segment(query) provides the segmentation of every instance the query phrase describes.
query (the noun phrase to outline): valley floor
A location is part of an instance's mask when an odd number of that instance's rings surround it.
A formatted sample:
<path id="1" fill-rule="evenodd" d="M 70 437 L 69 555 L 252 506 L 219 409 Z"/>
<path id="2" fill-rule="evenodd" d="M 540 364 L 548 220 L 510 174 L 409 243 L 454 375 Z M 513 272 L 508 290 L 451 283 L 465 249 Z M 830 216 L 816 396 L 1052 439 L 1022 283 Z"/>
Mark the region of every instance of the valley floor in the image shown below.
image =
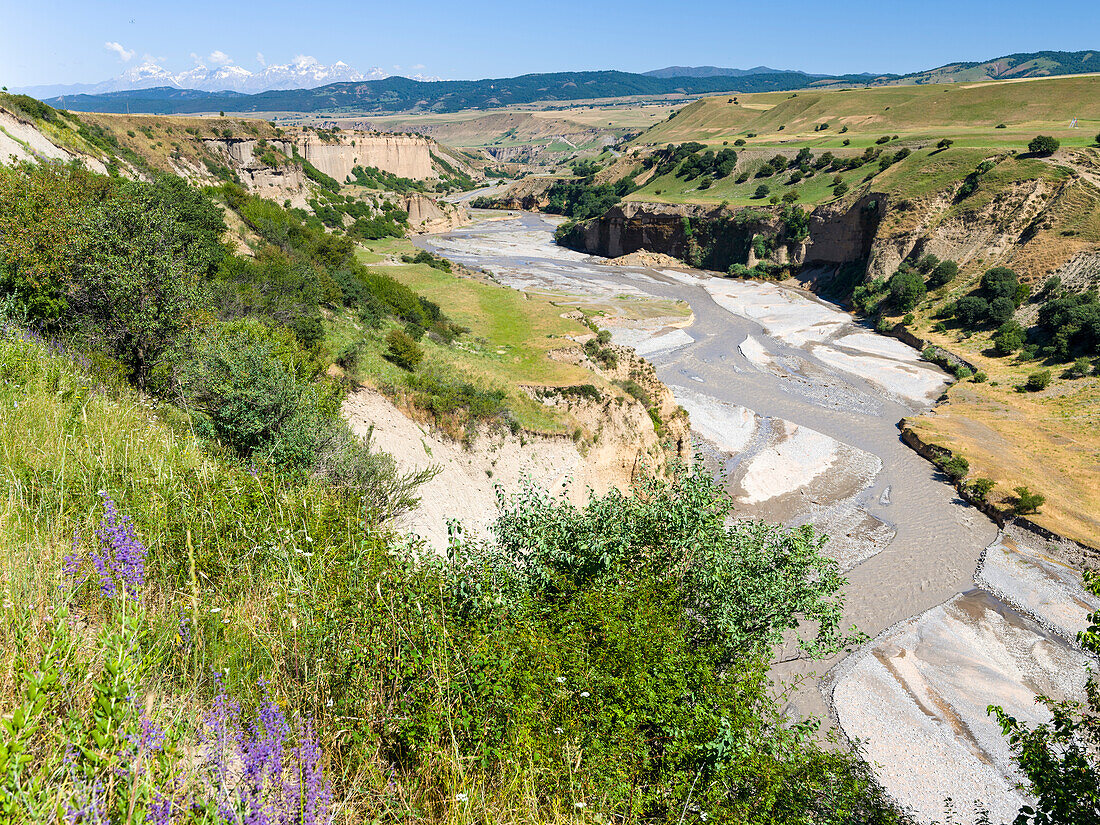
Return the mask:
<path id="1" fill-rule="evenodd" d="M 1083 684 L 1085 659 L 1065 641 L 1093 603 L 1073 576 L 1052 576 L 1048 549 L 1016 536 L 1017 546 L 997 542 L 998 530 L 982 514 L 960 501 L 940 474 L 899 440 L 896 422 L 928 409 L 948 379 L 905 345 L 862 329 L 842 310 L 806 294 L 769 284 L 716 279 L 683 270 L 610 267 L 551 244 L 554 221 L 532 214 L 505 218 L 495 217 L 444 236 L 425 237 L 418 243 L 470 266 L 484 267 L 501 283 L 541 294 L 556 292 L 561 302 L 593 301 L 604 307 L 600 323 L 649 358 L 691 416 L 697 445 L 713 468 L 724 472 L 741 516 L 813 524 L 832 535 L 826 550 L 848 570 L 846 618 L 876 639 L 833 671 L 822 692 L 805 686 L 792 694 L 791 709 L 800 714 L 832 712 L 847 735 L 867 739 L 867 753 L 888 790 L 928 822 L 943 815 L 943 799 L 950 795 L 963 810 L 979 799 L 997 816 L 1010 819 L 1021 801 L 1004 741 L 983 708 L 998 703 L 1025 718 L 1035 716 L 1035 691 L 1078 692 Z M 686 303 L 693 312 L 686 327 L 682 315 L 658 316 L 645 323 L 615 317 L 615 302 L 645 298 Z M 787 681 L 822 675 L 822 664 L 796 659 L 779 665 L 774 674 Z M 1079 605 L 1059 630 L 1048 630 L 1054 603 Z M 1019 582 L 1042 582 L 1039 596 Z M 951 655 L 944 654 L 943 639 L 952 639 Z M 974 583 L 980 564 L 986 578 Z"/>

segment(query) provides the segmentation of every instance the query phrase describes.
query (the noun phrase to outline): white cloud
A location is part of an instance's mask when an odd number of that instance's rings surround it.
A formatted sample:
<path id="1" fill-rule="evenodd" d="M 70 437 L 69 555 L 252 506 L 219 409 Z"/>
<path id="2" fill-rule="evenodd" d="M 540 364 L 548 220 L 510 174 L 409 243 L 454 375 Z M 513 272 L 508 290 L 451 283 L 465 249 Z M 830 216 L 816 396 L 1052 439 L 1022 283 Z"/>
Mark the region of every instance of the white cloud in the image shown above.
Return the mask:
<path id="1" fill-rule="evenodd" d="M 123 62 L 128 62 L 133 58 L 136 52 L 132 50 L 125 49 L 120 43 L 112 41 L 107 41 L 104 45 L 105 48 L 116 53 Z"/>
<path id="2" fill-rule="evenodd" d="M 266 66 L 266 60 L 262 52 L 257 52 L 256 57 L 257 62 L 262 66 Z"/>
<path id="3" fill-rule="evenodd" d="M 292 62 L 292 65 L 300 67 L 311 67 L 320 65 L 320 62 L 313 56 L 299 54 L 295 56 Z"/>
<path id="4" fill-rule="evenodd" d="M 213 66 L 218 67 L 232 64 L 234 62 L 232 58 L 221 50 L 215 50 L 208 55 L 201 55 L 195 52 L 191 52 L 190 56 L 197 66 L 202 67 Z"/>
<path id="5" fill-rule="evenodd" d="M 416 70 L 421 70 L 426 68 L 427 67 L 423 64 L 418 63 L 410 67 L 411 69 Z"/>

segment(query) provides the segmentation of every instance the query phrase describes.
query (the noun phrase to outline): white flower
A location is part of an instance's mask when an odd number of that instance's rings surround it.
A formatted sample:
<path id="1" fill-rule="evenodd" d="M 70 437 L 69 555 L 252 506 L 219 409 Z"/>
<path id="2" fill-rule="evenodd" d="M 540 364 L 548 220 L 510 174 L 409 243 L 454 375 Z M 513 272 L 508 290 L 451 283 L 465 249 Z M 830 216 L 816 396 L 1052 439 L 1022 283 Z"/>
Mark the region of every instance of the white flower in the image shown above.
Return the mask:
<path id="1" fill-rule="evenodd" d="M 213 614 L 220 613 L 223 609 L 219 607 L 213 607 L 215 608 L 211 608 L 209 612 Z"/>
<path id="2" fill-rule="evenodd" d="M 565 682 L 566 681 L 564 677 L 560 676 L 556 678 L 556 682 L 560 684 L 564 684 Z"/>
<path id="3" fill-rule="evenodd" d="M 574 807 L 578 809 L 582 809 L 586 807 L 586 803 L 582 801 L 579 801 L 574 803 Z"/>
<path id="4" fill-rule="evenodd" d="M 456 802 L 464 802 L 468 801 L 468 796 L 465 792 L 461 792 L 456 794 L 454 798 Z"/>
<path id="5" fill-rule="evenodd" d="M 553 731 L 557 734 L 561 734 L 564 732 L 562 727 L 556 727 Z"/>
<path id="6" fill-rule="evenodd" d="M 590 695 L 590 693 L 586 691 L 580 693 L 581 698 L 588 698 Z"/>

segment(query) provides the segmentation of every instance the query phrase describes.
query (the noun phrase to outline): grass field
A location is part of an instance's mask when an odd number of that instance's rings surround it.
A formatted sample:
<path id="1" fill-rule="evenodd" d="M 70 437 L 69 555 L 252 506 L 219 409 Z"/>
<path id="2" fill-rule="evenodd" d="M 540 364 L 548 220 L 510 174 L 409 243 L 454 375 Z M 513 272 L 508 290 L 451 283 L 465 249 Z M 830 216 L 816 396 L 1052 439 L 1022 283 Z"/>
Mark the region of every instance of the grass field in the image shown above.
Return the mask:
<path id="1" fill-rule="evenodd" d="M 1081 76 L 1021 82 L 1005 82 L 887 87 L 850 90 L 788 92 L 710 97 L 687 106 L 672 119 L 640 136 L 634 144 L 660 145 L 695 140 L 713 145 L 743 137 L 749 146 L 785 143 L 838 148 L 846 138 L 857 148 L 887 133 L 911 140 L 953 138 L 962 145 L 1021 148 L 1038 132 L 1053 134 L 1067 145 L 1090 145 L 1100 129 L 1100 76 Z M 1079 128 L 1069 129 L 1070 120 L 1079 118 Z M 814 131 L 825 123 L 829 127 L 823 131 Z"/>

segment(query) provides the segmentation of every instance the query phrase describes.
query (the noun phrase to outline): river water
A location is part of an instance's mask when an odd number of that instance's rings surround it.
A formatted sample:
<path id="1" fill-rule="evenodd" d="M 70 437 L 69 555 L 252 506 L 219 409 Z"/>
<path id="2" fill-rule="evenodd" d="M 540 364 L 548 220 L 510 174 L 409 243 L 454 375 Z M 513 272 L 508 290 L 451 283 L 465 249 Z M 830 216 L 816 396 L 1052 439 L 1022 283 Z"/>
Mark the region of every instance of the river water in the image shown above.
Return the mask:
<path id="1" fill-rule="evenodd" d="M 1034 695 L 1078 695 L 1084 685 L 1086 658 L 1065 641 L 1082 625 L 1088 609 L 1100 609 L 1068 569 L 1029 547 L 998 539 L 997 526 L 959 499 L 940 473 L 901 442 L 897 425 L 901 418 L 929 410 L 947 383 L 947 376 L 899 341 L 872 333 L 839 308 L 801 291 L 761 282 L 732 280 L 684 270 L 618 267 L 553 244 L 554 218 L 496 213 L 448 234 L 421 238 L 420 245 L 489 274 L 506 286 L 601 310 L 616 342 L 633 346 L 654 364 L 659 375 L 690 414 L 696 443 L 713 469 L 724 471 L 741 516 L 795 524 L 812 523 L 831 537 L 827 550 L 847 572 L 845 617 L 873 640 L 847 657 L 817 663 L 781 654 L 774 678 L 797 686 L 790 693 L 790 713 L 817 715 L 836 724 L 861 747 L 887 791 L 926 822 L 942 818 L 947 797 L 965 820 L 975 808 L 987 809 L 995 822 L 1011 820 L 1022 801 L 1009 753 L 985 706 L 998 703 L 1019 717 L 1038 722 L 1046 718 Z M 690 318 L 672 311 L 641 321 L 617 316 L 616 306 L 637 306 L 639 299 L 681 302 L 691 308 Z"/>

